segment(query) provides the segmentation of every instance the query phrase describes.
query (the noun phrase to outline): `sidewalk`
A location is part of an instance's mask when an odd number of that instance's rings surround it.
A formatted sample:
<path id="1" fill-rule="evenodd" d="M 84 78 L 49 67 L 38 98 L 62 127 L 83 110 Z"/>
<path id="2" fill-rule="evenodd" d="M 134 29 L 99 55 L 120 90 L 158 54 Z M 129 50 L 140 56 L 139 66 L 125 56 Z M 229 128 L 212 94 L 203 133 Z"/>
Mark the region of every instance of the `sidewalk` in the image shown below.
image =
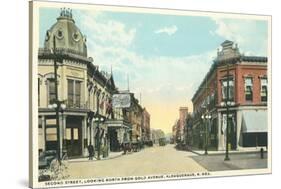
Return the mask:
<path id="1" fill-rule="evenodd" d="M 97 160 L 96 157 L 96 156 L 92 159 L 94 160 L 89 160 L 89 158 L 87 157 L 80 158 L 74 159 L 69 159 L 68 162 L 74 163 L 81 162 L 94 161 L 101 161 L 105 160 L 112 159 L 122 156 L 123 152 L 123 151 L 119 152 L 110 152 L 108 157 L 104 158 L 103 158 L 101 154 L 100 156 L 100 160 Z M 96 153 L 95 155 L 97 155 Z"/>
<path id="2" fill-rule="evenodd" d="M 239 154 L 256 153 L 260 153 L 262 147 L 254 147 L 252 148 L 240 148 L 237 150 L 229 150 L 229 154 Z M 222 155 L 226 153 L 226 151 L 224 150 L 208 150 L 208 155 Z M 205 155 L 205 150 L 193 149 L 189 149 L 189 151 L 194 153 L 198 155 Z M 264 153 L 268 153 L 267 152 L 266 148 L 262 148 L 264 149 Z"/>
<path id="3" fill-rule="evenodd" d="M 229 161 L 225 161 L 225 152 L 221 153 L 215 153 L 210 152 L 208 155 L 202 155 L 202 151 L 199 152 L 201 153 L 197 156 L 193 156 L 192 159 L 193 159 L 198 163 L 209 171 L 220 171 L 231 170 L 252 169 L 258 169 L 267 168 L 268 166 L 267 152 L 264 152 L 264 158 L 262 159 L 260 155 L 260 152 L 254 151 L 237 151 L 230 151 L 229 156 L 230 160 Z M 204 150 L 203 153 L 204 154 Z"/>

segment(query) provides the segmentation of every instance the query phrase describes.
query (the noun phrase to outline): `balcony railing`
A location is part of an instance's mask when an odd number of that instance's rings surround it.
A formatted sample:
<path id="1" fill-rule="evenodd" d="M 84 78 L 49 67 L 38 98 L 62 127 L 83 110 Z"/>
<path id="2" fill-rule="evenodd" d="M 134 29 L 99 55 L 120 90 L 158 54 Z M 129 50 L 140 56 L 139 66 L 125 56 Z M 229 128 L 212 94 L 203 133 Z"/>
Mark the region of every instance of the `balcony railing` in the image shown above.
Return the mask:
<path id="1" fill-rule="evenodd" d="M 88 103 L 82 102 L 76 102 L 66 101 L 66 108 L 75 109 L 89 109 L 89 107 Z"/>
<path id="2" fill-rule="evenodd" d="M 92 61 L 92 59 L 91 57 L 87 57 L 87 54 L 82 52 L 67 48 L 56 48 L 56 54 L 61 56 L 65 56 L 81 60 L 88 61 L 86 62 Z M 43 48 L 39 48 L 38 52 L 38 56 L 41 57 L 55 58 L 54 57 L 54 55 L 51 49 Z"/>
<path id="3" fill-rule="evenodd" d="M 83 53 L 79 51 L 68 48 L 56 48 L 56 53 L 62 55 L 71 54 L 75 54 L 81 56 L 87 57 L 87 54 L 85 53 Z M 39 52 L 38 50 L 39 55 L 48 54 L 52 54 L 54 53 L 50 50 L 52 49 L 43 48 L 39 48 Z"/>

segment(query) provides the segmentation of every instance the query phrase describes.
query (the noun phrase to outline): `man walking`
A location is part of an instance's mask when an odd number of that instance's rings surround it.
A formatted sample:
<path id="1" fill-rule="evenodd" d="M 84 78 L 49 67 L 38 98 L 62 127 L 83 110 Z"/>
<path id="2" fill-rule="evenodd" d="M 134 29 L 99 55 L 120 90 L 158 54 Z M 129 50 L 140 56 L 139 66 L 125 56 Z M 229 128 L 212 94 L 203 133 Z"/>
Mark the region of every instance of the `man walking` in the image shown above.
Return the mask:
<path id="1" fill-rule="evenodd" d="M 92 144 L 91 143 L 88 147 L 89 159 L 89 160 L 93 160 L 94 154 L 94 148 Z"/>

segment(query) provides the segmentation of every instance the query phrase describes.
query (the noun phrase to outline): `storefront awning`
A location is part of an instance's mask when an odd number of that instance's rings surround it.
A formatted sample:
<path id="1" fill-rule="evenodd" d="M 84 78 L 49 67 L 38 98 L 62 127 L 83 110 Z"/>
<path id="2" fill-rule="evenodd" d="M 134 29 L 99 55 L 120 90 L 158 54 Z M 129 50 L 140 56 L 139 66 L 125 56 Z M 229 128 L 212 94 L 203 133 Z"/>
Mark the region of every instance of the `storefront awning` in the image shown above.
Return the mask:
<path id="1" fill-rule="evenodd" d="M 132 128 L 131 124 L 127 123 L 122 120 L 108 120 L 106 122 L 105 120 L 105 124 L 107 125 L 107 127 L 124 128 L 130 129 Z"/>
<path id="2" fill-rule="evenodd" d="M 267 132 L 268 130 L 268 126 L 267 111 L 257 111 L 253 110 L 251 111 L 243 111 L 242 129 L 242 132 L 245 133 L 250 133 Z"/>

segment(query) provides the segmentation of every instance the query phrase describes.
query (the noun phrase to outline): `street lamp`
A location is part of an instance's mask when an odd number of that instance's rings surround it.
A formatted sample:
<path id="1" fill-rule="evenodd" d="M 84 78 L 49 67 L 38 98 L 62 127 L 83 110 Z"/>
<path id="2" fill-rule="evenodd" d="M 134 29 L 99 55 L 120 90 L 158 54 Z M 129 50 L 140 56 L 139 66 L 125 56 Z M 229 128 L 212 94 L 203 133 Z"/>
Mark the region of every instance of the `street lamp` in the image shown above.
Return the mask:
<path id="1" fill-rule="evenodd" d="M 62 107 L 63 108 L 67 107 L 64 105 L 62 105 L 62 101 L 59 101 L 58 94 L 58 87 L 57 70 L 58 68 L 57 61 L 62 61 L 62 57 L 57 54 L 56 51 L 56 38 L 54 34 L 53 39 L 53 47 L 54 63 L 54 73 L 55 91 L 55 103 L 52 103 L 54 104 L 47 106 L 56 110 L 56 116 L 57 134 L 57 158 L 59 162 L 59 164 L 61 164 L 61 160 L 60 143 L 60 135 L 59 130 L 60 132 L 59 115 L 59 111 L 63 111 Z"/>
<path id="2" fill-rule="evenodd" d="M 87 120 L 88 124 L 88 128 L 90 128 L 90 133 L 89 131 L 90 135 L 90 145 L 92 145 L 92 122 L 94 117 L 94 113 L 95 112 L 92 111 L 88 112 L 88 119 Z"/>
<path id="3" fill-rule="evenodd" d="M 201 116 L 202 120 L 205 122 L 205 119 L 207 122 L 207 124 L 205 123 L 205 154 L 206 156 L 208 153 L 208 131 L 210 119 L 212 118 L 210 114 L 209 113 L 205 113 L 207 114 Z"/>
<path id="4" fill-rule="evenodd" d="M 230 80 L 229 73 L 229 64 L 227 61 L 227 95 L 225 103 L 226 107 L 227 114 L 226 118 L 227 116 L 226 120 L 227 118 L 226 122 L 227 120 L 226 136 L 226 148 L 225 159 L 223 160 L 228 161 L 230 160 L 229 155 L 229 104 L 230 106 L 229 97 L 229 78 Z"/>
<path id="5" fill-rule="evenodd" d="M 100 160 L 100 128 L 99 124 L 105 121 L 105 118 L 102 116 L 98 114 L 98 110 L 97 113 L 94 117 L 93 119 L 95 123 L 96 121 L 97 125 L 97 154 L 98 152 L 97 156 L 97 159 Z"/>
<path id="6" fill-rule="evenodd" d="M 59 116 L 59 112 L 61 112 L 63 117 L 63 113 L 66 108 L 66 104 L 65 106 L 64 101 L 55 100 L 54 103 L 48 105 L 49 110 L 50 109 L 54 109 L 56 112 L 56 117 L 57 133 L 57 158 L 59 162 L 60 164 L 61 162 L 61 158 L 60 141 L 60 131 Z M 63 150 L 65 150 L 65 145 L 63 140 Z"/>

